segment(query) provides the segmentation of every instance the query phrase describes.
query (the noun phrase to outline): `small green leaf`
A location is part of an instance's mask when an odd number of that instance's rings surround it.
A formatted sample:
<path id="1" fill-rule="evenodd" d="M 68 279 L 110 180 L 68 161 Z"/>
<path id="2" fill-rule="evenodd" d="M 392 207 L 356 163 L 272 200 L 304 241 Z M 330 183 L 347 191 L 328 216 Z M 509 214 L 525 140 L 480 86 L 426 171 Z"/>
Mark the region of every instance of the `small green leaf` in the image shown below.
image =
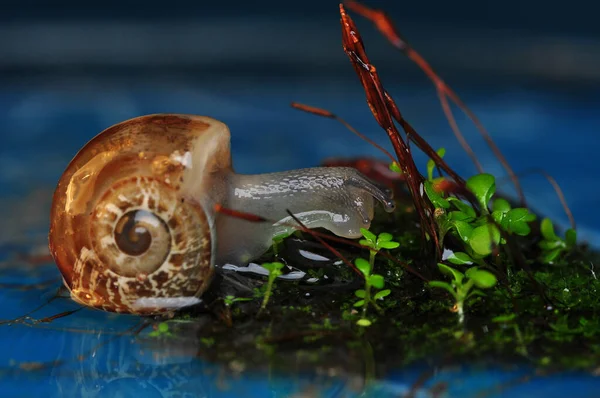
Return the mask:
<path id="1" fill-rule="evenodd" d="M 369 276 L 371 269 L 371 267 L 368 261 L 362 258 L 356 258 L 355 262 L 356 267 L 367 277 Z"/>
<path id="2" fill-rule="evenodd" d="M 564 248 L 558 248 L 544 254 L 542 257 L 542 261 L 545 263 L 550 263 L 557 259 L 558 257 L 561 253 L 563 249 Z"/>
<path id="3" fill-rule="evenodd" d="M 462 281 L 464 277 L 463 273 L 448 266 L 442 263 L 438 263 L 438 267 L 442 273 L 453 277 L 453 279 L 458 283 L 456 284 L 461 284 Z"/>
<path id="4" fill-rule="evenodd" d="M 495 225 L 491 224 L 487 224 L 474 228 L 468 241 L 469 245 L 474 252 L 481 255 L 487 255 L 491 253 L 493 247 L 498 245 L 501 237 L 500 233 L 498 229 Z"/>
<path id="5" fill-rule="evenodd" d="M 359 244 L 361 244 L 361 245 L 369 247 L 373 247 L 373 243 L 365 239 L 361 239 L 359 240 Z"/>
<path id="6" fill-rule="evenodd" d="M 473 220 L 474 218 L 465 213 L 461 211 L 452 211 L 448 213 L 448 216 L 449 220 L 454 221 L 462 221 L 469 222 Z"/>
<path id="7" fill-rule="evenodd" d="M 359 319 L 356 323 L 358 326 L 367 327 L 371 325 L 373 323 L 370 320 L 366 319 L 362 318 L 364 319 Z"/>
<path id="8" fill-rule="evenodd" d="M 399 173 L 402 173 L 402 170 L 400 168 L 398 163 L 394 161 L 394 162 L 389 165 L 388 168 L 392 171 Z"/>
<path id="9" fill-rule="evenodd" d="M 495 222 L 499 224 L 505 229 L 507 229 L 506 220 L 506 213 L 499 211 L 493 211 L 491 214 L 492 217 Z"/>
<path id="10" fill-rule="evenodd" d="M 385 233 L 380 233 L 377 238 L 377 243 L 384 242 L 392 241 L 393 237 L 393 235 L 389 233 L 387 233 L 383 232 Z"/>
<path id="11" fill-rule="evenodd" d="M 457 198 L 451 197 L 447 199 L 447 200 L 451 202 L 458 210 L 467 215 L 473 218 L 477 217 L 476 216 L 476 211 L 472 208 L 470 204 L 466 203 L 459 199 Z"/>
<path id="12" fill-rule="evenodd" d="M 463 252 L 454 252 L 446 259 L 453 264 L 460 265 L 466 265 L 471 264 L 473 263 L 473 259 L 467 254 Z"/>
<path id="13" fill-rule="evenodd" d="M 542 236 L 547 240 L 557 240 L 559 239 L 556 234 L 555 234 L 553 225 L 550 219 L 548 218 L 544 218 L 541 223 L 540 226 Z"/>
<path id="14" fill-rule="evenodd" d="M 540 241 L 538 245 L 541 249 L 545 251 L 549 251 L 560 247 L 560 248 L 564 247 L 564 243 L 561 241 L 554 241 L 542 240 L 544 241 Z"/>
<path id="15" fill-rule="evenodd" d="M 497 279 L 495 275 L 489 272 L 484 270 L 480 270 L 475 267 L 471 267 L 465 272 L 465 276 L 472 280 L 477 287 L 482 288 L 490 288 L 497 284 Z"/>
<path id="16" fill-rule="evenodd" d="M 369 281 L 370 285 L 378 289 L 379 289 L 383 288 L 384 284 L 384 277 L 378 274 L 374 274 L 369 277 Z"/>
<path id="17" fill-rule="evenodd" d="M 389 250 L 397 248 L 400 246 L 400 243 L 392 241 L 388 242 L 384 242 L 386 241 L 378 243 L 379 248 L 387 249 Z"/>
<path id="18" fill-rule="evenodd" d="M 271 278 L 276 278 L 282 275 L 282 274 L 281 270 L 277 269 L 273 269 L 275 270 L 270 271 L 269 276 Z"/>
<path id="19" fill-rule="evenodd" d="M 478 296 L 485 297 L 486 295 L 485 293 L 478 289 L 474 289 L 467 295 L 467 299 L 473 296 Z"/>
<path id="20" fill-rule="evenodd" d="M 525 220 L 527 216 L 525 216 L 519 221 L 514 221 L 507 217 L 504 227 L 504 229 L 511 233 L 522 236 L 526 236 L 532 231 L 528 224 Z"/>
<path id="21" fill-rule="evenodd" d="M 572 247 L 576 246 L 577 240 L 577 234 L 575 230 L 573 229 L 568 229 L 565 234 L 565 240 L 568 247 Z"/>
<path id="22" fill-rule="evenodd" d="M 435 166 L 435 162 L 431 159 L 430 158 L 427 162 L 427 167 L 426 165 L 427 172 L 427 176 L 429 181 L 432 181 L 433 179 L 433 173 Z"/>
<path id="23" fill-rule="evenodd" d="M 359 298 L 364 298 L 366 293 L 364 289 L 360 289 L 355 291 L 355 296 Z"/>
<path id="24" fill-rule="evenodd" d="M 278 243 L 282 242 L 285 238 L 289 237 L 293 232 L 284 232 L 274 236 L 272 239 L 274 243 Z"/>
<path id="25" fill-rule="evenodd" d="M 476 266 L 474 266 L 469 268 L 465 271 L 465 275 L 467 278 L 471 278 L 471 274 L 478 270 L 478 267 Z"/>
<path id="26" fill-rule="evenodd" d="M 368 230 L 364 228 L 360 228 L 360 231 L 361 233 L 365 238 L 366 239 L 371 242 L 374 243 L 376 242 L 376 237 L 373 233 Z"/>
<path id="27" fill-rule="evenodd" d="M 464 221 L 455 221 L 454 220 L 453 225 L 462 241 L 466 243 L 467 242 L 468 242 L 470 238 L 473 231 L 473 227 L 468 223 Z"/>
<path id="28" fill-rule="evenodd" d="M 431 181 L 424 181 L 423 184 L 425 193 L 429 199 L 436 208 L 442 208 L 446 209 L 450 207 L 450 203 L 439 194 L 434 189 Z"/>
<path id="29" fill-rule="evenodd" d="M 382 290 L 376 293 L 373 298 L 374 300 L 378 300 L 383 298 L 387 296 L 391 293 L 391 290 L 389 289 L 384 289 L 386 290 Z"/>
<path id="30" fill-rule="evenodd" d="M 360 307 L 364 305 L 365 304 L 365 300 L 363 299 L 364 300 L 360 300 L 356 302 L 355 302 L 353 306 L 356 307 Z"/>
<path id="31" fill-rule="evenodd" d="M 277 271 L 281 270 L 284 266 L 285 265 L 280 262 L 274 262 L 270 263 L 264 263 L 263 262 L 262 267 L 266 269 L 271 273 L 277 273 Z"/>
<path id="32" fill-rule="evenodd" d="M 531 228 L 526 224 L 520 224 L 516 225 L 511 228 L 513 233 L 520 236 L 526 236 L 530 234 L 531 230 Z"/>
<path id="33" fill-rule="evenodd" d="M 511 210 L 506 214 L 507 228 L 508 232 L 514 233 L 518 235 L 525 236 L 529 234 L 531 230 L 527 223 L 531 220 L 531 216 L 536 217 L 525 208 L 516 208 Z"/>
<path id="34" fill-rule="evenodd" d="M 512 321 L 516 318 L 516 314 L 512 313 L 513 314 L 500 315 L 493 318 L 492 317 L 492 322 L 501 323 L 507 323 Z"/>
<path id="35" fill-rule="evenodd" d="M 167 323 L 163 322 L 161 322 L 158 326 L 158 331 L 161 333 L 167 333 L 169 331 L 169 327 Z"/>
<path id="36" fill-rule="evenodd" d="M 468 179 L 466 183 L 467 189 L 475 195 L 483 209 L 487 210 L 487 206 L 491 198 L 495 192 L 495 178 L 492 174 L 483 173 L 474 176 Z"/>
<path id="37" fill-rule="evenodd" d="M 429 159 L 427 163 L 427 168 L 428 180 L 433 180 L 433 173 L 435 166 L 435 162 L 433 159 Z M 445 154 L 445 148 L 439 148 L 436 152 L 442 159 Z"/>
<path id="38" fill-rule="evenodd" d="M 225 297 L 224 301 L 227 306 L 231 306 L 232 304 L 236 302 L 251 301 L 253 300 L 253 298 L 245 297 L 236 297 L 232 295 L 229 295 Z"/>
<path id="39" fill-rule="evenodd" d="M 429 286 L 436 288 L 441 288 L 447 290 L 452 296 L 456 297 L 456 294 L 453 288 L 449 283 L 441 281 L 430 281 L 428 282 Z"/>
<path id="40" fill-rule="evenodd" d="M 492 209 L 493 211 L 497 211 L 502 213 L 506 213 L 511 210 L 511 206 L 509 202 L 506 200 L 502 198 L 498 198 L 493 201 Z"/>

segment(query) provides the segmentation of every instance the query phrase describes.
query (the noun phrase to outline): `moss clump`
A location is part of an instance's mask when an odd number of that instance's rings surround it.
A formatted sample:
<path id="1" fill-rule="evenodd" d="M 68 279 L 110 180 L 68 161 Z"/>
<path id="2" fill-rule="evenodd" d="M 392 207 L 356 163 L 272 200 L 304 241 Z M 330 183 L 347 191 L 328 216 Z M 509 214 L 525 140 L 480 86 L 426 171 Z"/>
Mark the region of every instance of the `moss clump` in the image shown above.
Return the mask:
<path id="1" fill-rule="evenodd" d="M 177 340 L 177 336 L 190 336 L 185 330 L 200 322 L 204 325 L 193 338 L 205 343 L 199 355 L 217 363 L 228 363 L 234 359 L 244 363 L 246 369 L 268 368 L 272 371 L 330 369 L 343 373 L 363 372 L 366 363 L 373 367 L 370 377 L 377 377 L 391 370 L 425 360 L 447 364 L 468 362 L 499 363 L 528 363 L 542 370 L 574 370 L 595 371 L 600 355 L 600 281 L 596 279 L 591 265 L 600 261 L 600 255 L 580 246 L 551 265 L 535 260 L 527 260 L 532 273 L 517 269 L 508 256 L 499 255 L 495 264 L 513 270 L 483 297 L 475 296 L 465 302 L 465 323 L 459 325 L 452 297 L 443 290 L 430 288 L 424 281 L 404 269 L 400 264 L 382 256 L 375 256 L 375 266 L 392 292 L 378 303 L 382 313 L 373 312 L 370 316 L 371 325 L 366 328 L 355 325 L 362 315 L 354 306 L 356 290 L 364 287 L 364 282 L 345 265 L 332 259 L 325 268 L 312 270 L 309 274 L 320 281 L 316 283 L 277 281 L 266 308 L 267 313 L 257 317 L 262 301 L 261 297 L 235 303 L 235 311 L 230 312 L 231 322 L 222 322 L 221 314 L 228 309 L 216 299 L 211 312 L 185 314 L 188 322 L 169 321 L 170 341 Z M 371 231 L 391 233 L 400 246 L 394 252 L 394 258 L 403 261 L 420 251 L 419 233 L 415 212 L 393 216 L 403 218 L 403 223 L 391 223 L 384 212 L 378 212 Z M 298 250 L 301 241 L 314 250 L 318 244 L 308 236 L 301 240 L 296 235 L 294 243 L 282 241 L 278 255 L 292 257 L 287 250 Z M 350 260 L 368 255 L 369 250 L 339 245 L 338 249 Z M 523 254 L 530 259 L 538 258 L 539 252 L 535 245 L 528 245 Z M 230 288 L 226 278 L 217 288 L 217 292 Z M 271 251 L 261 261 L 278 261 Z M 290 266 L 302 268 L 302 260 Z M 249 277 L 248 284 L 259 282 Z"/>

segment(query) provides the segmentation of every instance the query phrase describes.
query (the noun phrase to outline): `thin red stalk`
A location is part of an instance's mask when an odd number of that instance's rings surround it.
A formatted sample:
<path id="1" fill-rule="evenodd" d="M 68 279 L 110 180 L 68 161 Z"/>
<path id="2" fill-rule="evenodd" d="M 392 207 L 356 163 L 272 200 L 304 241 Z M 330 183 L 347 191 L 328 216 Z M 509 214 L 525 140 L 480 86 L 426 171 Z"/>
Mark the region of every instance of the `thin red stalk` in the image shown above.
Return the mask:
<path id="1" fill-rule="evenodd" d="M 238 211 L 224 207 L 218 203 L 214 205 L 214 210 L 219 213 L 220 213 L 237 218 L 242 219 L 253 222 L 264 222 L 268 220 L 260 216 L 249 213 Z"/>
<path id="2" fill-rule="evenodd" d="M 43 318 L 38 320 L 38 322 L 43 323 L 48 323 L 60 318 L 62 318 L 70 315 L 83 309 L 85 307 L 81 307 L 74 310 L 67 311 Z"/>
<path id="3" fill-rule="evenodd" d="M 330 245 L 322 238 L 316 235 L 312 235 L 330 251 L 352 269 L 360 276 L 364 278 L 364 276 L 360 270 L 352 263 L 348 260 L 338 251 Z M 310 233 L 310 229 L 305 226 L 289 209 L 287 212 L 301 228 L 302 230 Z"/>
<path id="4" fill-rule="evenodd" d="M 421 190 L 424 179 L 417 169 L 409 149 L 403 140 L 393 121 L 390 111 L 389 102 L 386 98 L 386 93 L 379 79 L 376 69 L 369 61 L 359 33 L 353 21 L 346 13 L 344 7 L 340 3 L 340 10 L 342 30 L 343 47 L 361 81 L 367 98 L 367 102 L 377 122 L 387 133 L 396 154 L 399 166 L 406 178 L 407 185 L 412 196 L 416 211 L 421 221 L 423 235 L 428 234 L 435 242 L 435 246 L 439 251 L 439 241 L 432 214 L 431 204 L 422 195 Z"/>
<path id="5" fill-rule="evenodd" d="M 337 121 L 343 125 L 350 131 L 360 138 L 367 142 L 379 150 L 383 153 L 390 159 L 392 163 L 396 163 L 396 159 L 385 149 L 369 138 L 361 133 L 343 119 L 335 114 L 327 110 L 295 102 L 292 102 L 291 105 L 293 108 L 307 112 L 316 115 L 324 117 L 333 119 Z"/>
<path id="6" fill-rule="evenodd" d="M 437 90 L 438 97 L 444 113 L 455 136 L 459 142 L 463 149 L 467 154 L 475 165 L 479 173 L 484 173 L 483 167 L 479 161 L 472 148 L 469 144 L 460 130 L 455 119 L 445 93 L 441 90 Z"/>
<path id="7" fill-rule="evenodd" d="M 568 218 L 572 229 L 576 230 L 576 223 L 571 210 L 566 200 L 564 193 L 561 188 L 557 181 L 548 173 L 542 169 L 537 168 L 528 170 L 518 173 L 520 177 L 523 177 L 532 174 L 539 174 L 543 175 L 546 179 L 552 186 L 562 206 L 564 211 Z"/>
<path id="8" fill-rule="evenodd" d="M 386 92 L 385 97 L 387 103 L 395 120 L 400 124 L 406 133 L 408 138 L 416 144 L 418 148 L 422 150 L 427 156 L 434 160 L 437 166 L 442 168 L 445 171 L 459 184 L 464 185 L 464 179 L 449 166 L 437 153 L 429 144 L 426 140 L 421 137 L 408 122 L 404 119 L 392 97 Z"/>
<path id="9" fill-rule="evenodd" d="M 357 274 L 362 277 L 363 275 L 357 267 L 346 259 L 341 253 L 329 245 L 321 238 L 315 234 L 308 228 L 303 225 L 292 213 L 288 211 L 288 214 L 295 220 L 298 225 L 295 225 L 286 223 L 283 225 L 288 225 L 292 227 L 297 228 L 305 232 L 310 233 L 329 250 L 336 256 L 346 263 Z M 249 213 L 226 208 L 219 204 L 215 204 L 214 209 L 216 212 L 237 218 L 246 220 L 252 222 L 265 222 L 269 221 L 265 218 Z M 275 221 L 271 221 L 271 222 L 275 223 Z"/>
<path id="10" fill-rule="evenodd" d="M 541 169 L 537 171 L 544 175 L 548 181 L 553 187 L 561 203 L 566 214 L 569 219 L 572 229 L 576 230 L 576 225 L 575 220 L 569 207 L 567 203 L 563 192 L 556 180 L 552 176 L 543 170 Z"/>
<path id="11" fill-rule="evenodd" d="M 365 6 L 354 0 L 346 0 L 345 3 L 351 10 L 368 19 L 373 23 L 395 48 L 402 52 L 411 60 L 418 65 L 434 84 L 441 101 L 446 95 L 469 117 L 479 132 L 509 175 L 518 193 L 522 205 L 526 208 L 526 199 L 518 178 L 510 166 L 508 162 L 477 116 L 473 113 L 453 90 L 443 81 L 426 60 L 403 39 L 392 23 L 390 18 L 381 10 L 373 9 Z M 453 123 L 449 120 L 454 133 L 466 152 L 477 165 L 479 163 L 470 147 L 462 144 L 466 141 L 459 129 L 454 129 Z M 444 111 L 447 117 L 451 112 Z"/>

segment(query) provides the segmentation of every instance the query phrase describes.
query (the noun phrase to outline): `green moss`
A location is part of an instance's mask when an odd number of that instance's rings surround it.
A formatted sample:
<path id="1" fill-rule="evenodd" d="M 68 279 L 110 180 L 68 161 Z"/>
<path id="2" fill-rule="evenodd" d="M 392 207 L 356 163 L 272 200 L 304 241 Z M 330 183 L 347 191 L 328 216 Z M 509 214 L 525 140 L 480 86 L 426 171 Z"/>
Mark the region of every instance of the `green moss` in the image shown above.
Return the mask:
<path id="1" fill-rule="evenodd" d="M 503 253 L 494 258 L 493 266 L 507 271 L 495 287 L 488 289 L 485 297 L 471 297 L 465 304 L 465 321 L 463 326 L 458 324 L 452 297 L 443 290 L 429 288 L 425 282 L 406 270 L 398 263 L 379 255 L 375 259 L 375 269 L 383 276 L 391 294 L 383 300 L 377 302 L 383 311 L 381 315 L 375 311 L 368 313 L 372 324 L 368 329 L 355 326 L 361 315 L 353 306 L 356 299 L 354 292 L 365 284 L 344 263 L 307 271 L 310 275 L 321 279 L 327 274 L 333 286 L 312 287 L 293 282 L 276 281 L 266 316 L 256 318 L 261 300 L 237 303 L 231 313 L 231 326 L 219 321 L 215 314 L 196 314 L 191 317 L 210 317 L 196 337 L 204 344 L 200 354 L 213 362 L 228 363 L 235 359 L 244 363 L 248 369 L 290 370 L 313 369 L 317 366 L 361 372 L 367 365 L 375 378 L 379 372 L 425 360 L 447 363 L 479 362 L 528 363 L 544 371 L 565 370 L 596 370 L 600 357 L 600 282 L 595 276 L 593 265 L 600 262 L 598 253 L 578 248 L 553 264 L 541 264 L 538 250 L 529 237 L 519 237 L 524 240 L 519 243 L 532 273 L 528 274 Z M 423 266 L 421 240 L 414 213 L 406 212 L 390 215 L 378 210 L 371 230 L 376 234 L 388 231 L 401 246 L 392 252 L 397 259 L 408 263 L 431 279 L 444 279 L 442 274 L 429 275 Z M 338 245 L 350 262 L 359 257 L 367 257 L 370 252 Z M 176 336 L 195 323 L 176 323 L 177 318 L 169 322 L 168 332 Z M 265 288 L 256 288 L 256 297 L 262 297 Z M 285 241 L 282 241 L 280 254 L 285 253 Z M 464 271 L 471 266 L 455 266 Z M 267 256 L 264 261 L 275 261 Z"/>

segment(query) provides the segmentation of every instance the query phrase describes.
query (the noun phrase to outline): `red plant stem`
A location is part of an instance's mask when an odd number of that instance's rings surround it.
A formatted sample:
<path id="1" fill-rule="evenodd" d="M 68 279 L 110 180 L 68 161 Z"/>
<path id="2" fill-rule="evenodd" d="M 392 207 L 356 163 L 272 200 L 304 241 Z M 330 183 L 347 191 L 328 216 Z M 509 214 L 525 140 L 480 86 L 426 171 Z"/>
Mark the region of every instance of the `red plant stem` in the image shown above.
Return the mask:
<path id="1" fill-rule="evenodd" d="M 518 175 L 521 178 L 531 174 L 541 174 L 552 186 L 562 206 L 565 213 L 569 220 L 572 229 L 576 231 L 576 223 L 574 217 L 570 208 L 566 200 L 564 193 L 555 178 L 548 173 L 544 170 L 539 168 L 535 168 L 519 172 Z"/>
<path id="2" fill-rule="evenodd" d="M 310 229 L 305 226 L 289 211 L 288 212 L 290 215 L 299 226 L 292 226 L 303 231 L 312 234 L 321 243 L 336 256 L 343 261 L 360 276 L 363 277 L 363 275 L 357 267 L 346 259 L 341 253 L 328 244 L 321 238 L 315 234 Z M 226 208 L 219 204 L 214 204 L 214 210 L 219 213 L 253 222 L 269 222 L 267 219 L 253 214 Z"/>
<path id="3" fill-rule="evenodd" d="M 454 133 L 466 152 L 470 157 L 481 172 L 482 168 L 473 151 L 458 128 L 447 103 L 444 103 L 446 95 L 469 117 L 479 132 L 509 175 L 518 193 L 522 206 L 526 208 L 526 199 L 517 176 L 512 169 L 504 156 L 481 122 L 477 117 L 466 105 L 454 91 L 443 81 L 426 60 L 415 50 L 409 44 L 399 33 L 387 15 L 382 10 L 372 9 L 353 0 L 346 0 L 345 3 L 349 9 L 370 20 L 395 48 L 402 52 L 420 68 L 434 84 L 438 93 L 442 106 Z"/>
<path id="4" fill-rule="evenodd" d="M 339 258 L 347 265 L 356 273 L 364 279 L 364 274 L 352 263 L 348 260 L 338 251 L 326 242 L 320 237 L 316 235 L 313 235 L 316 239 L 335 255 Z M 305 231 L 310 231 L 310 229 L 305 226 L 289 209 L 287 212 L 298 225 Z"/>
<path id="5" fill-rule="evenodd" d="M 385 95 L 393 116 L 396 121 L 400 124 L 406 133 L 408 138 L 416 144 L 419 149 L 420 149 L 435 162 L 437 166 L 442 168 L 445 171 L 459 184 L 464 185 L 464 179 L 452 169 L 449 166 L 437 153 L 414 129 L 403 117 L 394 101 L 386 91 Z"/>
<path id="6" fill-rule="evenodd" d="M 463 149 L 471 159 L 477 169 L 479 173 L 484 173 L 484 169 L 472 148 L 465 138 L 460 129 L 455 119 L 447 99 L 447 95 L 442 91 L 444 90 L 436 89 L 441 106 L 444 113 L 455 136 Z"/>
<path id="7" fill-rule="evenodd" d="M 67 311 L 43 318 L 38 320 L 38 322 L 43 323 L 48 323 L 60 318 L 62 318 L 70 315 L 83 309 L 85 307 L 81 307 L 74 310 Z"/>
<path id="8" fill-rule="evenodd" d="M 242 219 L 253 222 L 264 222 L 268 220 L 264 218 L 250 213 L 238 211 L 231 209 L 223 207 L 222 205 L 218 203 L 214 205 L 214 210 L 219 213 L 220 213 L 237 218 Z"/>
<path id="9" fill-rule="evenodd" d="M 396 162 L 395 158 L 385 149 L 369 138 L 361 133 L 343 119 L 329 111 L 324 109 L 311 106 L 295 102 L 292 102 L 291 105 L 293 108 L 320 116 L 329 118 L 333 119 L 337 121 L 343 125 L 349 130 L 360 138 L 367 142 L 379 150 L 383 153 L 390 159 L 392 163 Z"/>
<path id="10" fill-rule="evenodd" d="M 370 110 L 378 123 L 387 133 L 396 154 L 400 168 L 403 172 L 417 212 L 421 221 L 422 235 L 428 234 L 433 240 L 439 255 L 439 241 L 434 218 L 431 204 L 422 194 L 422 185 L 425 179 L 418 171 L 408 147 L 402 138 L 393 121 L 390 109 L 399 117 L 399 112 L 396 106 L 390 106 L 393 102 L 383 87 L 375 68 L 369 61 L 359 33 L 353 21 L 346 13 L 344 7 L 340 3 L 343 47 L 360 79 L 365 92 Z M 415 133 L 414 130 L 407 131 L 408 123 L 403 118 L 401 124 L 407 135 Z"/>
<path id="11" fill-rule="evenodd" d="M 567 203 L 566 199 L 562 190 L 556 180 L 552 176 L 542 169 L 535 170 L 542 174 L 553 187 L 570 222 L 572 229 L 576 231 L 576 225 L 575 220 L 571 211 Z"/>

